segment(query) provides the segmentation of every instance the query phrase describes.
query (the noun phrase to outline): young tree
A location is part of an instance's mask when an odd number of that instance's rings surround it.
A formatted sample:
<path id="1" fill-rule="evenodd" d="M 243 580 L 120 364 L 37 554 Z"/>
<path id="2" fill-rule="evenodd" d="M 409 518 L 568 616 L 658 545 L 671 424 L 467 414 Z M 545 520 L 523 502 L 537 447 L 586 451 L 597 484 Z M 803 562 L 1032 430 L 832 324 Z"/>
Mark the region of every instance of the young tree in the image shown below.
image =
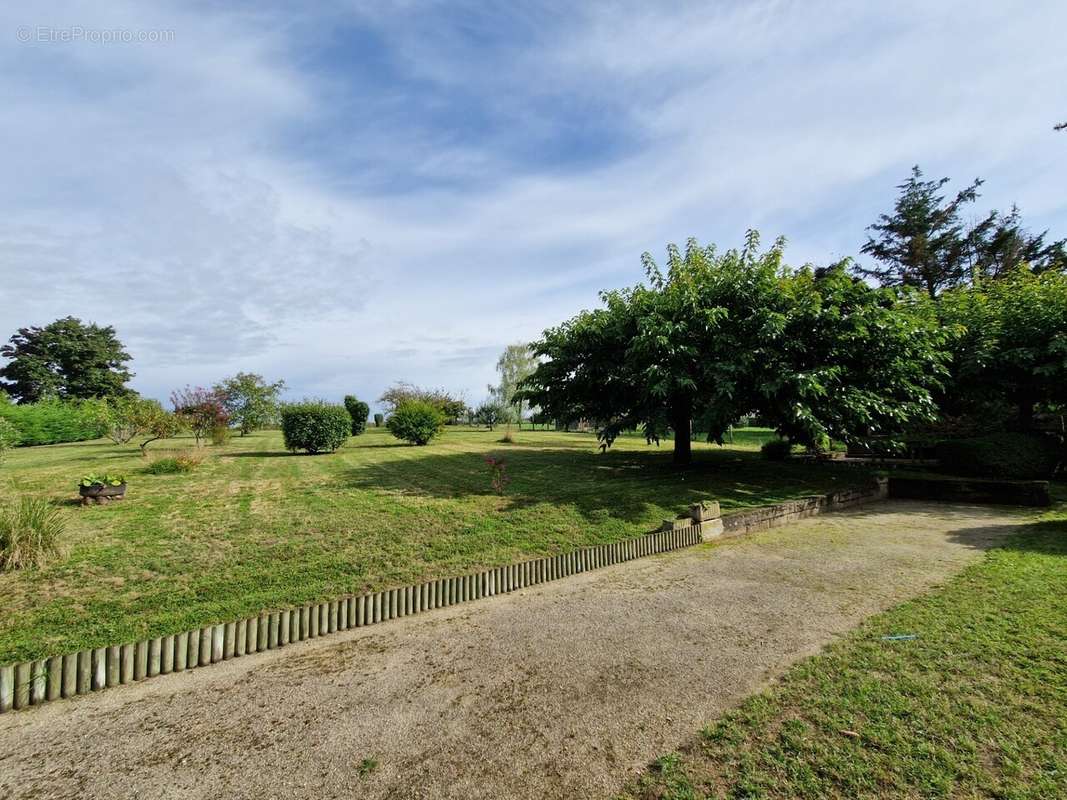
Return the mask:
<path id="1" fill-rule="evenodd" d="M 427 403 L 436 407 L 441 411 L 447 421 L 455 422 L 466 412 L 466 403 L 462 396 L 458 397 L 454 396 L 442 389 L 425 389 L 406 382 L 401 381 L 386 389 L 378 401 L 386 406 L 387 412 L 391 415 L 403 402 L 416 401 Z"/>
<path id="2" fill-rule="evenodd" d="M 538 359 L 526 342 L 508 345 L 496 363 L 496 369 L 500 376 L 499 384 L 495 389 L 491 388 L 491 394 L 514 408 L 514 415 L 520 427 L 529 407 L 524 399 L 515 397 L 521 382 L 531 375 L 537 367 Z"/>
<path id="3" fill-rule="evenodd" d="M 499 424 L 503 424 L 509 421 L 511 413 L 511 407 L 500 400 L 495 398 L 491 398 L 484 402 L 475 410 L 473 419 L 476 423 L 487 426 L 491 431 Z"/>
<path id="4" fill-rule="evenodd" d="M 62 399 L 82 399 L 123 395 L 131 391 L 124 385 L 133 375 L 126 366 L 131 359 L 111 326 L 86 325 L 75 317 L 65 317 L 42 327 L 20 328 L 0 351 L 9 361 L 0 371 L 0 378 L 7 379 L 0 386 L 20 403 L 32 403 L 48 396 L 56 396 Z"/>
<path id="5" fill-rule="evenodd" d="M 861 252 L 872 256 L 881 265 L 873 267 L 853 266 L 858 274 L 876 279 L 882 286 L 908 286 L 922 288 L 933 298 L 943 289 L 960 284 L 969 278 L 969 267 L 974 258 L 979 236 L 991 223 L 988 218 L 969 232 L 965 232 L 960 217 L 962 207 L 976 200 L 982 181 L 977 179 L 948 202 L 940 191 L 949 178 L 926 182 L 919 167 L 915 166 L 909 179 L 898 186 L 900 192 L 892 214 L 883 214 L 869 229 L 877 233 L 877 238 L 869 237 Z"/>
<path id="6" fill-rule="evenodd" d="M 759 235 L 750 231 L 744 248 L 721 253 L 690 240 L 684 256 L 674 246 L 669 247 L 666 275 L 647 253 L 644 258 L 649 284 L 601 294 L 606 308 L 581 314 L 546 334 L 533 348 L 544 360 L 523 384 L 519 394 L 564 424 L 584 418 L 595 421 L 604 448 L 622 432 L 640 427 L 651 442 L 673 431 L 675 464 L 690 464 L 693 419 L 699 419 L 710 440 L 720 441 L 734 420 L 753 410 L 768 415 L 785 432 L 814 441 L 825 434 L 847 441 L 891 431 L 934 412 L 930 393 L 944 367 L 939 335 L 931 313 L 914 310 L 912 294 L 877 290 L 844 274 L 843 266 L 823 272 L 821 281 L 810 270 L 798 274 L 782 266 L 782 239 L 766 252 L 759 252 Z M 876 353 L 878 362 L 864 362 L 864 352 Z"/>
<path id="7" fill-rule="evenodd" d="M 198 387 L 192 388 L 187 386 L 183 389 L 172 392 L 171 399 L 175 413 L 192 432 L 198 447 L 203 437 L 210 435 L 215 426 L 228 425 L 229 417 L 221 397 L 215 391 Z"/>
<path id="8" fill-rule="evenodd" d="M 281 380 L 268 384 L 260 374 L 238 372 L 235 376 L 226 379 L 217 384 L 213 390 L 221 401 L 230 421 L 238 426 L 242 437 L 255 430 L 278 424 L 279 418 L 279 398 L 285 387 L 285 382 Z"/>
<path id="9" fill-rule="evenodd" d="M 167 413 L 158 401 L 131 395 L 107 399 L 105 413 L 106 435 L 117 444 L 125 444 L 156 426 L 159 417 Z"/>

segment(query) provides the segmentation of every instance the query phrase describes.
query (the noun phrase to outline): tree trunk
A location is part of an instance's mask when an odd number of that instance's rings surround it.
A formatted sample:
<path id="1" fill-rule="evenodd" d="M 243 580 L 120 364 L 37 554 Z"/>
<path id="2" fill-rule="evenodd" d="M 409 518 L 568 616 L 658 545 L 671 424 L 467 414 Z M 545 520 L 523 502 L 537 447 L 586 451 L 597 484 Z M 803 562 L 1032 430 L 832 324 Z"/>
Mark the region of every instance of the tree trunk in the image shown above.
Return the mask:
<path id="1" fill-rule="evenodd" d="M 672 409 L 672 427 L 674 431 L 674 441 L 673 462 L 675 466 L 689 466 L 692 461 L 691 443 L 692 425 L 692 410 L 690 400 L 676 401 Z"/>
<path id="2" fill-rule="evenodd" d="M 1017 407 L 1017 424 L 1020 431 L 1029 431 L 1033 428 L 1035 402 L 1031 397 L 1025 396 L 1018 400 Z"/>

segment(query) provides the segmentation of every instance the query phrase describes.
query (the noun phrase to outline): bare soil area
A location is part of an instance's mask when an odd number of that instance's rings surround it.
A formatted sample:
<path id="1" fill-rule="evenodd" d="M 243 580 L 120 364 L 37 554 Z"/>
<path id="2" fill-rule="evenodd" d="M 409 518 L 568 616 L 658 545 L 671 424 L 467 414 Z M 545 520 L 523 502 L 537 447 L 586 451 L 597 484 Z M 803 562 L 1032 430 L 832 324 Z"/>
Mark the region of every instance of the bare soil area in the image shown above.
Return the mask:
<path id="1" fill-rule="evenodd" d="M 0 717 L 0 798 L 577 798 L 610 796 L 650 760 L 675 746 L 713 718 L 866 617 L 941 582 L 1026 519 L 1011 510 L 896 501 L 808 520 L 752 536 L 644 559 L 504 596 L 316 640 L 214 666 Z"/>

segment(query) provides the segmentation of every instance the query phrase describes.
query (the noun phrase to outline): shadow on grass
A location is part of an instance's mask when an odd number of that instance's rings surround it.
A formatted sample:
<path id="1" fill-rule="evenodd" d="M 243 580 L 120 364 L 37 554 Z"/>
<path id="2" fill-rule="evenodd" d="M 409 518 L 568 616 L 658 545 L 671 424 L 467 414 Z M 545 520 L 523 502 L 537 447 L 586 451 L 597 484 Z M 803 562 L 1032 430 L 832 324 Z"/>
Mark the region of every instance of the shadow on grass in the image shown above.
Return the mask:
<path id="1" fill-rule="evenodd" d="M 428 449 L 418 457 L 364 464 L 344 470 L 337 479 L 343 487 L 385 491 L 442 499 L 497 495 L 486 456 L 504 460 L 509 481 L 499 509 L 504 512 L 518 512 L 543 504 L 572 507 L 589 520 L 612 518 L 635 522 L 683 512 L 689 504 L 705 499 L 718 500 L 726 510 L 765 505 L 804 495 L 823 493 L 840 487 L 862 483 L 868 475 L 853 468 L 838 470 L 829 467 L 769 462 L 752 453 L 733 451 L 702 451 L 695 454 L 694 465 L 683 470 L 672 466 L 670 450 L 596 452 L 583 448 L 548 448 L 534 445 L 500 444 L 482 453 L 444 453 Z"/>

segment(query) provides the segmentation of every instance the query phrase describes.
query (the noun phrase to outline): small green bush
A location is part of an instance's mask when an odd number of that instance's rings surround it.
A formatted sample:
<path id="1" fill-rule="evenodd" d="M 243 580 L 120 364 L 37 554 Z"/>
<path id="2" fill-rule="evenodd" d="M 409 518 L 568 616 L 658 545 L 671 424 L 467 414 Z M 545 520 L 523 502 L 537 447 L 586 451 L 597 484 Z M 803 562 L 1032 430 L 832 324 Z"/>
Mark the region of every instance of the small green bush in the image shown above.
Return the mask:
<path id="1" fill-rule="evenodd" d="M 58 509 L 44 499 L 22 498 L 17 504 L 0 509 L 0 571 L 13 570 L 31 566 L 39 566 L 59 552 L 59 543 L 65 530 L 65 522 Z"/>
<path id="2" fill-rule="evenodd" d="M 426 402 L 418 400 L 410 400 L 401 403 L 387 421 L 387 427 L 396 438 L 421 446 L 429 443 L 443 428 L 445 421 L 445 415 L 439 408 Z"/>
<path id="3" fill-rule="evenodd" d="M 232 434 L 232 429 L 226 424 L 218 424 L 212 427 L 211 434 L 212 444 L 216 446 L 225 446 L 229 441 Z"/>
<path id="4" fill-rule="evenodd" d="M 376 413 L 373 415 L 375 427 L 381 427 L 384 422 L 384 415 L 381 413 Z"/>
<path id="5" fill-rule="evenodd" d="M 281 419 L 283 436 L 286 448 L 291 451 L 302 450 L 312 454 L 334 451 L 345 443 L 350 433 L 352 421 L 348 412 L 343 406 L 322 401 L 303 401 L 282 406 Z"/>
<path id="6" fill-rule="evenodd" d="M 1037 434 L 1004 432 L 964 439 L 943 441 L 936 446 L 936 454 L 942 469 L 948 472 L 965 476 L 1004 479 L 1050 479 L 1064 459 L 1064 449 L 1053 437 Z"/>
<path id="7" fill-rule="evenodd" d="M 788 458 L 791 452 L 792 445 L 789 440 L 779 438 L 765 442 L 761 447 L 761 453 L 765 459 L 776 461 L 782 461 Z"/>
<path id="8" fill-rule="evenodd" d="M 365 432 L 367 419 L 370 412 L 369 404 L 359 400 L 355 396 L 347 395 L 344 399 L 344 404 L 351 418 L 351 435 L 356 436 L 362 435 Z"/>

